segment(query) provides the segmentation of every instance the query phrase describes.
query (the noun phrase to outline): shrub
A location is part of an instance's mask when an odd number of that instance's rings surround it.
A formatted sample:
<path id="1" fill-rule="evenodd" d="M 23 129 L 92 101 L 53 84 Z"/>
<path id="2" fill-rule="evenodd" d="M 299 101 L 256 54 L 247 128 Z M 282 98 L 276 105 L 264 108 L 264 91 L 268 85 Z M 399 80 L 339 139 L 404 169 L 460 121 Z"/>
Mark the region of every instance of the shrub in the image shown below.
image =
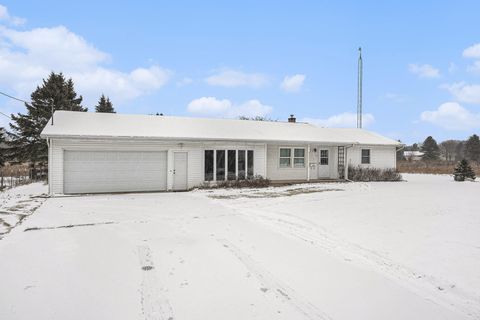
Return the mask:
<path id="1" fill-rule="evenodd" d="M 456 181 L 465 181 L 463 180 L 468 179 L 475 180 L 476 179 L 475 174 L 475 173 L 469 163 L 466 159 L 462 159 L 464 160 L 459 161 L 455 168 L 453 173 L 455 182 Z"/>
<path id="2" fill-rule="evenodd" d="M 357 167 L 349 166 L 348 171 L 348 179 L 354 181 L 401 181 L 402 177 L 400 173 L 395 169 L 386 169 L 370 168 L 366 168 L 358 166 Z"/>
<path id="3" fill-rule="evenodd" d="M 245 180 L 230 180 L 217 182 L 216 184 L 205 183 L 199 188 L 206 188 L 204 189 L 215 188 L 263 188 L 268 187 L 272 184 L 270 180 L 259 175 L 253 177 Z"/>

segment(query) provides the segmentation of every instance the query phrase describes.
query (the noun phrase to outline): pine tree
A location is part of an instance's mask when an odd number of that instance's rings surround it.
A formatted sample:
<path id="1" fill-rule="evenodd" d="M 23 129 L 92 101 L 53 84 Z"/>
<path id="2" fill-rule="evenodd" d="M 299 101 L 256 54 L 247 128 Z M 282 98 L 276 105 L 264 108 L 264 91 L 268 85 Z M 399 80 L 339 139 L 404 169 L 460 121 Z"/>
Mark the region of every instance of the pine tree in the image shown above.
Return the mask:
<path id="1" fill-rule="evenodd" d="M 480 160 L 480 140 L 478 135 L 474 134 L 466 141 L 465 146 L 465 157 L 470 160 L 473 161 L 479 162 Z"/>
<path id="2" fill-rule="evenodd" d="M 7 154 L 6 145 L 6 141 L 4 132 L 4 128 L 0 128 L 0 167 L 3 167 L 7 159 L 6 158 L 6 152 Z"/>
<path id="3" fill-rule="evenodd" d="M 13 157 L 20 161 L 29 161 L 33 163 L 47 161 L 47 145 L 45 140 L 40 137 L 40 133 L 47 124 L 52 115 L 52 110 L 60 110 L 81 111 L 86 112 L 88 108 L 83 108 L 82 104 L 82 96 L 77 96 L 72 79 L 66 80 L 62 73 L 57 74 L 52 72 L 45 81 L 45 78 L 41 87 L 37 86 L 36 90 L 31 95 L 31 104 L 25 104 L 27 110 L 27 114 L 22 114 L 12 115 L 12 122 L 9 124 L 13 132 L 9 133 L 11 139 L 8 143 L 11 147 Z"/>
<path id="4" fill-rule="evenodd" d="M 439 158 L 439 154 L 440 152 L 438 144 L 432 136 L 428 136 L 425 140 L 422 145 L 421 150 L 424 154 L 422 158 L 422 159 L 427 160 L 438 160 Z"/>
<path id="5" fill-rule="evenodd" d="M 475 180 L 476 178 L 475 173 L 470 165 L 466 159 L 461 159 L 463 160 L 459 161 L 454 170 L 454 177 L 455 181 L 463 181 L 466 179 L 470 179 Z"/>
<path id="6" fill-rule="evenodd" d="M 95 108 L 95 112 L 100 113 L 116 113 L 113 107 L 113 105 L 108 97 L 106 97 L 102 94 L 100 98 L 98 103 Z"/>

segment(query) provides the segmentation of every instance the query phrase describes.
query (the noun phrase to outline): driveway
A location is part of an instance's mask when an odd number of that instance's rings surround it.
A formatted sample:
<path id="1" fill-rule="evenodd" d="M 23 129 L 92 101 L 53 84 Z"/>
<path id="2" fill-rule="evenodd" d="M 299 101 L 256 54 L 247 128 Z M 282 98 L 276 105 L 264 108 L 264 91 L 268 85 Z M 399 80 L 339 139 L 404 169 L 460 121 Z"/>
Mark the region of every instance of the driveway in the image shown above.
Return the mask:
<path id="1" fill-rule="evenodd" d="M 394 254 L 377 249 L 370 236 L 346 238 L 344 232 L 348 225 L 336 228 L 343 216 L 340 209 L 323 224 L 315 216 L 332 214 L 328 209 L 337 204 L 347 206 L 348 199 L 362 203 L 361 212 L 375 212 L 373 201 L 363 201 L 378 187 L 377 201 L 383 189 L 404 188 L 408 183 L 393 184 L 333 184 L 287 187 L 263 190 L 99 195 L 51 198 L 0 241 L 0 319 L 280 319 L 470 319 L 476 317 L 477 306 L 473 305 L 477 296 L 465 288 L 459 293 L 452 288 L 439 288 L 436 277 L 419 280 L 415 263 L 407 259 L 399 262 Z M 365 228 L 365 214 L 349 210 L 352 225 Z M 380 226 L 371 218 L 368 235 L 372 236 Z M 395 235 L 389 238 L 385 235 L 385 243 L 400 241 Z M 472 278 L 477 278 L 478 272 L 472 267 Z M 387 207 L 380 200 L 377 207 Z"/>

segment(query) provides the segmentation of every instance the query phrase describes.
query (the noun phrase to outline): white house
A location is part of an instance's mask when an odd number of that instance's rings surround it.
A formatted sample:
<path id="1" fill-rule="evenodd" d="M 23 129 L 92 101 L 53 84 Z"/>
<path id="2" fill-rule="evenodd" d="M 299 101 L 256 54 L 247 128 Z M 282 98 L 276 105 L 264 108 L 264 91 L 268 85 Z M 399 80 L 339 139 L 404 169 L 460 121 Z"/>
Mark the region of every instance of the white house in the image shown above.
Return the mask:
<path id="1" fill-rule="evenodd" d="M 345 179 L 348 165 L 382 168 L 396 168 L 396 148 L 400 146 L 399 142 L 362 129 L 321 128 L 307 123 L 297 123 L 293 117 L 287 122 L 275 122 L 177 117 L 146 115 L 129 115 L 85 112 L 55 111 L 53 118 L 44 129 L 41 136 L 47 140 L 49 148 L 49 189 L 52 194 L 177 190 L 186 190 L 207 182 L 263 176 L 274 181 L 306 181 L 322 179 Z"/>

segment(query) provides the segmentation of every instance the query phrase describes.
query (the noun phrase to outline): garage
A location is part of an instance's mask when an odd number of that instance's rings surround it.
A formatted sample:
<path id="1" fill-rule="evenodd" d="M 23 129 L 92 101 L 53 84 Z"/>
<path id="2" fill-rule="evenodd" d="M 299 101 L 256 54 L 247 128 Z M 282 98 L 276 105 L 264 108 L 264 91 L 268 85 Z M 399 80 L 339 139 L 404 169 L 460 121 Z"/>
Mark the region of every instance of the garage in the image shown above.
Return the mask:
<path id="1" fill-rule="evenodd" d="M 82 151 L 64 150 L 64 193 L 91 193 L 114 192 L 149 191 L 162 191 L 167 189 L 167 151 L 154 152 L 126 151 Z"/>

